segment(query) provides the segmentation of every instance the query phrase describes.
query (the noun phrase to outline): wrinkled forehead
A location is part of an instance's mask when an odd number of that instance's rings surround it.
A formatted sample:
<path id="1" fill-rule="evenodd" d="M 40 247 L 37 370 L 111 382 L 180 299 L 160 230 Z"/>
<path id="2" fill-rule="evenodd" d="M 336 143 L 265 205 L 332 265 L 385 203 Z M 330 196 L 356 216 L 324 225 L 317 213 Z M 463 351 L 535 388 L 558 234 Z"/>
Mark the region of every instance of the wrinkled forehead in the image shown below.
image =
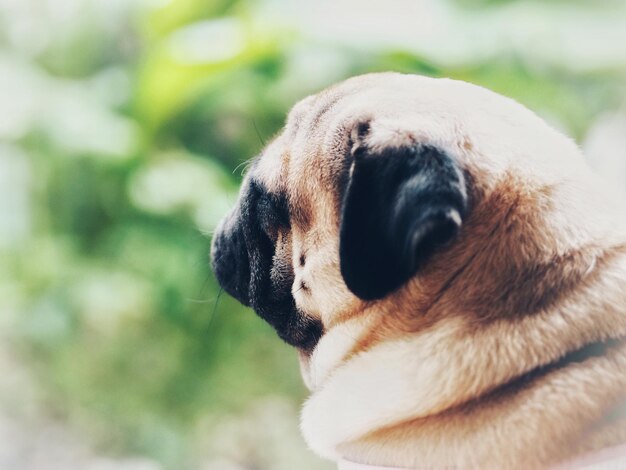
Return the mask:
<path id="1" fill-rule="evenodd" d="M 389 101 L 394 97 L 386 88 L 378 75 L 366 75 L 347 80 L 326 89 L 317 94 L 305 98 L 294 105 L 288 116 L 283 130 L 264 150 L 252 168 L 255 178 L 260 180 L 270 191 L 293 192 L 299 189 L 291 187 L 296 185 L 300 188 L 310 182 L 319 189 L 333 182 L 343 170 L 349 138 L 349 130 L 355 121 L 370 119 L 377 107 L 374 102 Z M 376 109 L 376 115 L 381 118 L 384 110 Z"/>
<path id="2" fill-rule="evenodd" d="M 481 87 L 460 81 L 390 73 L 357 76 L 332 86 L 297 103 L 289 114 L 283 131 L 267 146 L 251 168 L 248 177 L 256 179 L 269 191 L 286 196 L 291 207 L 319 215 L 324 211 L 332 223 L 352 163 L 351 146 L 352 131 L 365 121 L 369 124 L 363 142 L 372 153 L 380 155 L 387 148 L 421 145 L 431 146 L 452 157 L 461 169 L 485 187 L 493 186 L 502 176 L 513 172 L 526 175 L 527 180 L 549 182 L 580 166 L 584 172 L 584 162 L 573 143 L 548 126 L 536 115 L 516 102 Z"/>
<path id="3" fill-rule="evenodd" d="M 308 229 L 315 219 L 315 215 L 320 216 L 322 211 L 327 222 L 336 215 L 339 207 L 341 194 L 349 169 L 348 144 L 346 134 L 335 128 L 331 133 L 323 132 L 321 127 L 313 126 L 296 133 L 288 124 L 281 134 L 274 139 L 264 150 L 251 167 L 248 177 L 258 182 L 269 192 L 283 197 L 287 202 L 293 225 L 304 230 Z M 328 138 L 336 140 L 333 145 L 324 145 Z"/>
<path id="4" fill-rule="evenodd" d="M 354 77 L 304 99 L 295 105 L 289 114 L 284 130 L 264 151 L 254 169 L 268 189 L 290 193 L 334 190 L 350 159 L 349 149 L 351 131 L 359 121 L 373 123 L 366 139 L 371 148 L 417 143 L 434 146 L 462 161 L 469 148 L 480 149 L 487 155 L 506 154 L 500 148 L 502 139 L 490 137 L 511 134 L 511 127 L 521 137 L 517 120 L 511 120 L 509 116 L 516 116 L 526 121 L 532 120 L 529 112 L 517 104 L 485 89 L 459 81 L 389 73 Z M 528 140 L 526 135 L 520 143 L 522 149 Z"/>

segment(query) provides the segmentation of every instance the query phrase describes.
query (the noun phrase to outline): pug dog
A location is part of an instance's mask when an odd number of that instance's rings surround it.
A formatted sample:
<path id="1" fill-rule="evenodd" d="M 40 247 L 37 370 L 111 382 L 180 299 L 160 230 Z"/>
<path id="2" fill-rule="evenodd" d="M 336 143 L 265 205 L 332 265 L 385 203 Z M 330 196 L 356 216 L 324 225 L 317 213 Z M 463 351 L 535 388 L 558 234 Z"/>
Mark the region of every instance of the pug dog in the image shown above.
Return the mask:
<path id="1" fill-rule="evenodd" d="M 622 208 L 588 168 L 576 144 L 517 102 L 472 84 L 459 81 L 385 72 L 351 78 L 295 104 L 281 133 L 255 158 L 244 179 L 236 207 L 220 222 L 212 241 L 212 266 L 222 288 L 274 327 L 278 336 L 298 350 L 303 378 L 311 393 L 301 414 L 301 430 L 310 448 L 322 456 L 338 461 L 403 468 L 468 468 L 525 469 L 567 465 L 620 449 L 626 438 L 626 345 L 626 228 Z"/>

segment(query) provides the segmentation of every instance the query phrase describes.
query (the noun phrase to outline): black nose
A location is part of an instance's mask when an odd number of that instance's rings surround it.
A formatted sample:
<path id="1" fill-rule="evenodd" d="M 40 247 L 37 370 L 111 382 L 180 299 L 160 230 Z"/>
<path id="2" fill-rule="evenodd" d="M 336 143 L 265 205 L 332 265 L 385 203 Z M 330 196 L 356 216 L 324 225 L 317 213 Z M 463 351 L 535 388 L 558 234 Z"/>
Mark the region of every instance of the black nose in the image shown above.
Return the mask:
<path id="1" fill-rule="evenodd" d="M 222 222 L 218 227 L 213 238 L 211 250 L 211 257 L 212 267 L 218 281 L 224 290 L 244 305 L 250 306 L 250 263 L 241 224 L 239 220 L 240 216 L 237 210 L 233 210 Z"/>

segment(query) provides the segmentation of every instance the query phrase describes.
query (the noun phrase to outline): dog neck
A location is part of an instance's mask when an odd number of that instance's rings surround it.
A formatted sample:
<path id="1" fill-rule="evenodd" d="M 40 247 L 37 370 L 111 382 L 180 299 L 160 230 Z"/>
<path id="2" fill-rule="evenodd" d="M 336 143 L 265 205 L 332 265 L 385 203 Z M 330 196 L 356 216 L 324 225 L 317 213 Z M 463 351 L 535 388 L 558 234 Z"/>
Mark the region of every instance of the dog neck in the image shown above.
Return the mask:
<path id="1" fill-rule="evenodd" d="M 626 444 L 603 449 L 599 451 L 587 454 L 559 465 L 551 467 L 547 470 L 563 470 L 581 468 L 588 468 L 593 465 L 596 468 L 626 468 Z M 357 463 L 342 459 L 338 463 L 338 470 L 419 470 L 419 468 L 384 467 Z M 432 467 L 422 467 L 426 470 L 432 470 Z"/>
<path id="2" fill-rule="evenodd" d="M 564 463 L 548 467 L 551 470 L 563 470 L 577 468 L 585 468 L 591 465 L 600 465 L 604 468 L 609 465 L 613 468 L 626 468 L 626 443 L 624 443 L 587 452 L 583 452 Z M 610 339 L 589 344 L 577 350 L 573 351 L 551 364 L 541 367 L 522 376 L 517 380 L 530 380 L 532 376 L 537 376 L 559 368 L 563 368 L 575 363 L 579 363 L 591 358 L 603 356 L 610 349 L 624 344 L 625 340 L 623 337 L 618 339 Z M 338 470 L 396 470 L 407 469 L 408 467 L 394 467 L 363 464 L 341 459 L 338 463 Z M 605 424 L 623 419 L 626 414 L 626 400 L 608 416 Z M 415 469 L 426 468 L 430 469 L 434 467 L 409 467 Z"/>
<path id="3" fill-rule="evenodd" d="M 397 467 L 387 467 L 375 466 L 364 464 L 357 463 L 346 460 L 340 460 L 338 463 L 338 470 L 404 470 Z"/>
<path id="4" fill-rule="evenodd" d="M 496 321 L 483 325 L 479 331 L 468 328 L 462 315 L 440 321 L 428 329 L 391 342 L 376 345 L 346 361 L 341 360 L 358 336 L 358 328 L 332 329 L 326 335 L 339 335 L 343 341 L 321 341 L 310 359 L 312 393 L 302 412 L 302 432 L 310 447 L 327 458 L 336 460 L 348 456 L 355 460 L 367 450 L 395 465 L 402 465 L 393 458 L 403 451 L 402 443 L 411 440 L 411 463 L 426 461 L 454 465 L 487 450 L 481 443 L 488 441 L 503 451 L 497 458 L 505 460 L 513 457 L 504 452 L 506 438 L 488 433 L 496 424 L 504 429 L 512 422 L 532 420 L 535 426 L 515 427 L 520 442 L 515 455 L 540 459 L 541 452 L 526 454 L 523 449 L 539 449 L 546 455 L 560 452 L 553 445 L 560 429 L 584 429 L 600 418 L 619 397 L 615 396 L 626 383 L 621 367 L 626 364 L 626 351 L 623 346 L 611 347 L 612 352 L 597 357 L 596 346 L 611 337 L 618 338 L 626 336 L 626 318 L 623 313 L 624 293 L 617 282 L 610 290 L 591 282 L 560 303 L 552 314 L 530 315 L 511 321 Z M 590 356 L 583 381 L 577 374 L 561 373 L 561 366 L 510 401 L 487 401 L 474 407 L 462 426 L 446 426 L 443 410 L 452 410 L 520 377 L 533 377 L 536 371 L 577 360 L 580 352 L 584 358 Z M 626 272 L 626 256 L 614 260 L 606 269 L 608 278 L 621 280 Z M 554 431 L 555 436 L 539 436 L 533 429 L 551 422 L 543 428 Z M 541 403 L 530 416 L 527 408 L 520 403 Z M 595 386 L 604 377 L 611 377 L 611 387 Z M 557 394 L 552 391 L 562 383 L 570 384 Z M 565 416 L 569 420 L 556 423 L 551 416 Z M 407 430 L 420 428 L 422 434 L 406 435 Z M 458 455 L 450 455 L 447 450 L 458 445 Z M 583 409 L 580 413 L 571 414 L 573 405 Z M 581 451 L 595 451 L 601 447 L 592 446 Z M 496 406 L 503 407 L 498 413 L 489 411 Z M 382 430 L 384 436 L 376 435 L 375 430 Z M 464 438 L 471 428 L 470 439 Z"/>

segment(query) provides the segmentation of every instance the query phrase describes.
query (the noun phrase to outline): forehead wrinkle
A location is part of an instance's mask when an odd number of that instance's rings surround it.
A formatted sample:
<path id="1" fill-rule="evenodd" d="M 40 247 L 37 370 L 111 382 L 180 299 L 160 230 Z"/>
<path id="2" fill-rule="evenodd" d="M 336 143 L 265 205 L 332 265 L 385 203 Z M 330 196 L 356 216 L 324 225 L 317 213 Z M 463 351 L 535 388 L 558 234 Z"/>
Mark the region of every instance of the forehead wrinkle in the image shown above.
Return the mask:
<path id="1" fill-rule="evenodd" d="M 317 108 L 315 112 L 312 117 L 308 121 L 308 125 L 309 129 L 318 127 L 320 122 L 335 106 L 345 95 L 344 94 L 335 92 L 335 93 L 329 95 Z M 323 98 L 324 96 L 319 97 Z"/>
<path id="2" fill-rule="evenodd" d="M 328 125 L 336 113 L 338 104 L 352 94 L 336 88 L 332 93 L 326 93 L 320 104 L 312 109 L 310 116 L 302 126 L 298 136 L 291 143 L 293 150 L 297 152 L 290 161 L 288 180 L 290 199 L 290 207 L 293 218 L 293 224 L 307 232 L 324 212 L 324 218 L 336 216 L 339 209 L 342 185 L 345 171 L 347 142 L 345 142 L 345 125 L 338 126 Z M 327 146 L 329 138 L 334 144 Z"/>
<path id="3" fill-rule="evenodd" d="M 287 198 L 289 210 L 290 218 L 292 225 L 306 232 L 310 228 L 312 219 L 312 212 L 310 196 L 306 190 L 307 184 L 309 179 L 307 173 L 298 163 L 298 159 L 296 155 L 292 155 L 292 148 L 286 148 L 283 157 L 283 162 L 282 189 Z M 293 148 L 297 150 L 297 145 Z"/>
<path id="4" fill-rule="evenodd" d="M 281 160 L 280 179 L 280 190 L 285 191 L 289 175 L 291 159 L 291 153 L 290 149 L 286 147 L 282 150 L 280 160 Z"/>
<path id="5" fill-rule="evenodd" d="M 312 223 L 312 210 L 309 199 L 298 193 L 288 195 L 288 199 L 290 218 L 292 225 L 304 232 L 308 231 L 311 227 Z"/>
<path id="6" fill-rule="evenodd" d="M 317 95 L 311 95 L 296 103 L 288 114 L 285 125 L 285 133 L 289 138 L 293 138 L 298 132 L 311 106 L 311 103 L 317 99 Z"/>
<path id="7" fill-rule="evenodd" d="M 266 146 L 259 156 L 255 158 L 248 173 L 253 178 L 263 183 L 267 189 L 273 192 L 279 192 L 284 191 L 290 162 L 291 158 L 289 150 L 285 143 L 283 136 L 281 134 Z"/>

